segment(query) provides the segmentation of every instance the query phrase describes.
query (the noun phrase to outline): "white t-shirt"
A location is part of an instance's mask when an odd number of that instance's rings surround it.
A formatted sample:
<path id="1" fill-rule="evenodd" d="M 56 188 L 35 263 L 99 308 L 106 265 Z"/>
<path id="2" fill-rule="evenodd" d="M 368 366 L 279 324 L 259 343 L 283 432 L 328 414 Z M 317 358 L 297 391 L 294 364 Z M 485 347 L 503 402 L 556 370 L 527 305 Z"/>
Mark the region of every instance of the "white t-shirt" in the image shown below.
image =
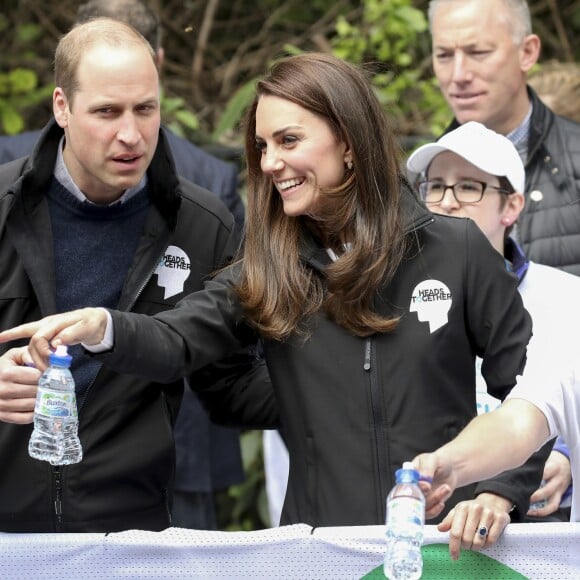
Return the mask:
<path id="1" fill-rule="evenodd" d="M 527 362 L 523 375 L 519 377 L 516 385 L 508 395 L 508 399 L 520 398 L 528 401 L 536 406 L 546 417 L 549 425 L 550 435 L 548 440 L 558 435 L 562 436 L 569 448 L 573 483 L 571 521 L 580 521 L 580 358 L 576 341 L 570 336 L 568 346 L 562 350 L 562 340 L 554 340 L 554 336 L 561 336 L 568 329 L 577 331 L 579 327 L 574 324 L 572 315 L 569 324 L 553 326 L 553 333 L 535 333 L 528 346 Z"/>
<path id="2" fill-rule="evenodd" d="M 539 401 L 548 394 L 560 402 L 573 397 L 571 389 L 576 389 L 575 417 L 567 417 L 568 427 L 576 425 L 575 439 L 568 439 L 571 435 L 552 420 L 550 427 L 553 436 L 560 434 L 570 449 L 570 458 L 574 469 L 574 456 L 575 452 L 576 489 L 580 488 L 580 459 L 578 455 L 578 387 L 574 374 L 580 381 L 580 366 L 572 367 L 576 347 L 580 356 L 580 344 L 578 340 L 580 325 L 580 278 L 552 267 L 530 262 L 527 273 L 518 287 L 525 307 L 533 320 L 533 337 L 527 350 L 526 387 L 521 386 L 513 388 L 511 396 L 527 399 L 541 409 L 548 418 L 556 416 L 563 417 L 554 410 L 550 412 Z M 501 402 L 487 393 L 487 387 L 481 373 L 481 358 L 476 359 L 476 393 L 478 414 L 494 410 Z M 580 519 L 579 492 L 574 495 L 576 503 L 576 519 Z M 560 406 L 567 414 L 572 413 L 572 404 L 567 402 L 568 408 Z M 542 382 L 540 376 L 546 377 Z"/>
<path id="3" fill-rule="evenodd" d="M 518 287 L 524 306 L 532 318 L 534 336 L 541 338 L 548 338 L 556 343 L 555 347 L 565 346 L 578 338 L 579 327 L 572 328 L 570 333 L 565 333 L 564 328 L 560 329 L 560 324 L 569 326 L 568 322 L 570 316 L 580 318 L 580 302 L 576 302 L 580 294 L 580 276 L 576 276 L 549 266 L 543 265 L 530 261 L 527 273 Z M 479 414 L 491 411 L 500 406 L 501 401 L 488 394 L 486 384 L 481 372 L 482 358 L 476 357 L 476 390 L 477 410 Z M 545 354 L 540 351 L 541 360 L 546 362 Z M 534 355 L 528 351 L 527 362 Z"/>

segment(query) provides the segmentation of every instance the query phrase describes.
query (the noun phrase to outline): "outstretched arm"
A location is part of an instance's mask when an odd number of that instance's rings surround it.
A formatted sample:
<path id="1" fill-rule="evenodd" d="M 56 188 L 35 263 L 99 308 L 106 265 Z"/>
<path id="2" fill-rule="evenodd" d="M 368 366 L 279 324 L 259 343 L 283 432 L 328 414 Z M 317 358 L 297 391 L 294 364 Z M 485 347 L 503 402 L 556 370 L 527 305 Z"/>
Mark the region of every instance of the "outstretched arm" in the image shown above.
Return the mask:
<path id="1" fill-rule="evenodd" d="M 256 340 L 255 332 L 244 320 L 243 310 L 232 289 L 236 273 L 231 268 L 224 271 L 204 285 L 204 289 L 187 295 L 172 309 L 160 312 L 152 316 L 134 312 L 124 312 L 94 308 L 87 308 L 53 316 L 0 333 L 0 343 L 30 337 L 30 349 L 35 365 L 41 370 L 46 368 L 51 346 L 62 344 L 70 345 L 80 343 L 87 347 L 100 346 L 106 335 L 107 325 L 110 315 L 115 335 L 108 342 L 110 348 L 98 351 L 99 359 L 105 366 L 118 372 L 146 377 L 157 382 L 166 383 L 185 377 L 209 364 L 222 360 L 246 345 L 254 344 Z"/>
<path id="2" fill-rule="evenodd" d="M 472 420 L 456 438 L 434 452 L 417 456 L 413 462 L 423 477 L 432 477 L 433 481 L 428 491 L 426 508 L 428 517 L 434 517 L 442 511 L 445 502 L 441 500 L 441 488 L 450 490 L 449 494 L 456 488 L 487 478 L 520 465 L 539 447 L 549 438 L 549 428 L 545 416 L 537 407 L 525 400 L 514 398 L 507 401 L 497 410 L 479 416 Z"/>
<path id="3" fill-rule="evenodd" d="M 107 312 L 101 308 L 86 308 L 65 313 L 49 316 L 37 321 L 18 326 L 0 333 L 0 344 L 19 339 L 30 338 L 29 353 L 35 366 L 42 371 L 46 368 L 51 348 L 60 344 L 71 345 L 81 343 L 92 345 L 100 344 L 104 337 L 108 319 Z"/>

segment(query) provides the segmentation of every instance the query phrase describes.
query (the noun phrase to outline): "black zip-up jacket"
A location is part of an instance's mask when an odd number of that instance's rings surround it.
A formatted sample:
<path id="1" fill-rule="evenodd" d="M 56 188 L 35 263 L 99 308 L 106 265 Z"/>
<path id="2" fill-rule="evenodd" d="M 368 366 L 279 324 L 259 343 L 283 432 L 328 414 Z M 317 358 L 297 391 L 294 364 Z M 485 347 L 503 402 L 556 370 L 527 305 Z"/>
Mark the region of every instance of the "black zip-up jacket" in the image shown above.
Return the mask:
<path id="1" fill-rule="evenodd" d="M 32 426 L 0 423 L 0 531 L 48 532 L 52 531 L 103 532 L 131 529 L 162 530 L 170 525 L 170 506 L 174 472 L 174 449 L 172 429 L 183 391 L 183 380 L 177 380 L 161 385 L 152 379 L 119 374 L 103 366 L 90 387 L 79 413 L 79 433 L 85 457 L 81 463 L 60 468 L 29 458 L 27 448 Z M 197 290 L 213 271 L 230 259 L 237 246 L 233 218 L 215 195 L 177 177 L 162 131 L 159 144 L 148 171 L 148 187 L 151 203 L 145 226 L 122 292 L 118 309 L 151 314 L 172 308 L 185 294 Z M 53 249 L 48 208 L 45 196 L 53 172 L 61 130 L 53 121 L 46 128 L 30 159 L 15 161 L 0 167 L 0 328 L 5 329 L 55 312 Z M 167 265 L 190 269 L 183 288 L 167 298 L 160 276 L 154 273 L 169 246 L 179 247 L 188 258 L 184 262 L 167 260 Z M 203 378 L 209 381 L 218 376 L 206 369 Z M 2 352 L 12 345 L 2 345 Z"/>
<path id="2" fill-rule="evenodd" d="M 395 470 L 419 453 L 434 450 L 455 436 L 476 414 L 475 385 L 475 355 L 483 357 L 482 371 L 491 394 L 504 399 L 522 369 L 532 321 L 522 305 L 515 276 L 507 272 L 503 260 L 471 220 L 431 215 L 410 193 L 406 192 L 406 216 L 412 245 L 396 275 L 377 301 L 378 310 L 402 316 L 396 331 L 365 338 L 355 337 L 320 313 L 309 320 L 310 337 L 293 336 L 282 342 L 264 341 L 264 353 L 280 411 L 280 427 L 290 453 L 289 483 L 281 523 L 305 522 L 313 526 L 383 524 L 386 495 L 394 483 Z M 185 297 L 174 310 L 152 318 L 112 311 L 116 341 L 113 350 L 99 357 L 109 366 L 150 375 L 161 381 L 173 380 L 222 356 L 248 339 L 251 333 L 242 320 L 242 311 L 231 290 L 238 267 L 233 266 L 205 285 L 205 291 Z M 474 492 L 491 491 L 512 500 L 522 513 L 526 513 L 530 494 L 538 486 L 547 453 L 526 466 L 485 483 L 458 490 L 448 505 L 473 497 Z M 206 393 L 242 423 L 260 420 L 264 425 L 277 420 L 268 416 L 264 400 L 249 389 L 227 388 Z M 330 260 L 324 250 L 306 242 L 301 258 L 320 277 Z"/>
<path id="3" fill-rule="evenodd" d="M 526 203 L 517 223 L 517 239 L 527 256 L 533 261 L 562 269 L 576 275 L 580 275 L 580 124 L 555 114 L 542 102 L 532 88 L 528 86 L 528 93 L 533 107 L 528 144 L 528 157 L 525 165 L 526 175 L 525 191 Z M 455 129 L 459 124 L 454 120 L 445 132 Z"/>

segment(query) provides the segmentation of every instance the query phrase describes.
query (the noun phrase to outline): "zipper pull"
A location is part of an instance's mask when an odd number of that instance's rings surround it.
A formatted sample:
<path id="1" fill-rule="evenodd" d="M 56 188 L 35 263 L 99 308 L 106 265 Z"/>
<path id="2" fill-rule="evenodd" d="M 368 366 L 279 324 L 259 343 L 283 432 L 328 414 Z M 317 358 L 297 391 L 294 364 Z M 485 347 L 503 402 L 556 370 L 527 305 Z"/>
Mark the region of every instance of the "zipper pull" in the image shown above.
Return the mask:
<path id="1" fill-rule="evenodd" d="M 366 371 L 370 371 L 371 367 L 371 339 L 370 337 L 366 339 L 365 344 L 365 352 L 363 369 Z"/>

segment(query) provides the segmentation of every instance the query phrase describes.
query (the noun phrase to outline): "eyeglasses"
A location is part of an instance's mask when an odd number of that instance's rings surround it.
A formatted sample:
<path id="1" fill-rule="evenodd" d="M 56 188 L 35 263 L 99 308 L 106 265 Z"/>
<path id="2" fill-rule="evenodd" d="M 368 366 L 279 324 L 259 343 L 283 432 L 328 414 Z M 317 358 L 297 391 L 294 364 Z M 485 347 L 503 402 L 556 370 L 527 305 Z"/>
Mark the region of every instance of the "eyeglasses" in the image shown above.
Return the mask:
<path id="1" fill-rule="evenodd" d="M 463 204 L 473 204 L 478 203 L 482 199 L 486 189 L 493 189 L 501 193 L 509 194 L 514 193 L 506 189 L 488 184 L 484 182 L 473 180 L 463 180 L 451 185 L 446 184 L 439 181 L 424 181 L 419 183 L 419 191 L 424 201 L 428 204 L 440 204 L 444 197 L 447 189 L 451 189 L 454 197 L 457 202 Z"/>

